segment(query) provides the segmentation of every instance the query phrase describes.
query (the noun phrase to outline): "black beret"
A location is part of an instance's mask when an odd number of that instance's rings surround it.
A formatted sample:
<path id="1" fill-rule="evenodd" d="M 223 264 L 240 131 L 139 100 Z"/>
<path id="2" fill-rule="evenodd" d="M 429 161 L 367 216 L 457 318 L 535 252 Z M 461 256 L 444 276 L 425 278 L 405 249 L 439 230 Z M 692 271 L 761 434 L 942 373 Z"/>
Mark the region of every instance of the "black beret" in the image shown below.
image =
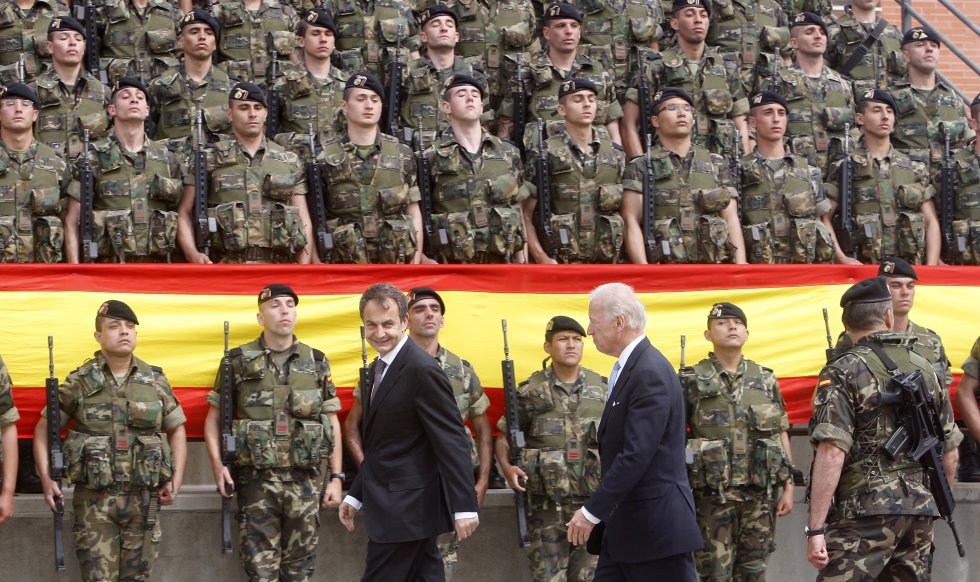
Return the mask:
<path id="1" fill-rule="evenodd" d="M 481 83 L 475 78 L 469 75 L 461 74 L 453 74 L 446 82 L 444 93 L 443 91 L 444 96 L 452 89 L 463 86 L 472 86 L 478 89 L 482 98 L 485 97 L 485 90 Z"/>
<path id="2" fill-rule="evenodd" d="M 546 341 L 550 341 L 551 337 L 555 334 L 562 331 L 572 331 L 577 333 L 582 336 L 586 336 L 586 332 L 578 322 L 572 318 L 559 315 L 550 319 L 546 326 L 546 330 L 545 337 Z"/>
<path id="3" fill-rule="evenodd" d="M 775 103 L 780 105 L 788 112 L 789 107 L 785 98 L 778 93 L 769 90 L 765 90 L 753 95 L 750 100 L 750 107 L 753 108 Z"/>
<path id="4" fill-rule="evenodd" d="M 680 98 L 686 100 L 693 108 L 694 104 L 693 98 L 685 90 L 674 87 L 669 87 L 655 93 L 651 101 L 651 109 L 654 110 L 655 115 L 657 107 L 666 101 L 675 98 Z"/>
<path id="5" fill-rule="evenodd" d="M 0 99 L 7 98 L 19 98 L 28 100 L 32 102 L 36 109 L 39 105 L 39 100 L 36 93 L 27 84 L 17 82 L 19 83 L 12 83 L 0 89 Z"/>
<path id="6" fill-rule="evenodd" d="M 216 18 L 209 12 L 196 8 L 184 15 L 180 22 L 180 29 L 183 30 L 183 28 L 192 24 L 199 23 L 209 26 L 215 35 L 216 39 L 220 39 L 220 26 Z"/>
<path id="7" fill-rule="evenodd" d="M 732 318 L 741 320 L 743 324 L 747 326 L 747 319 L 742 309 L 730 302 L 720 302 L 714 304 L 708 315 L 708 320 L 719 319 L 728 319 Z"/>
<path id="8" fill-rule="evenodd" d="M 305 20 L 308 25 L 330 30 L 335 36 L 339 35 L 338 30 L 332 17 L 329 12 L 320 8 L 309 11 L 305 17 Z"/>
<path id="9" fill-rule="evenodd" d="M 938 45 L 941 45 L 940 40 L 929 30 L 923 27 L 914 27 L 905 32 L 902 41 L 902 45 L 903 47 L 909 43 L 921 41 L 930 41 L 934 42 Z"/>
<path id="10" fill-rule="evenodd" d="M 99 317 L 104 317 L 129 321 L 135 324 L 139 324 L 137 317 L 133 310 L 124 302 L 116 300 L 109 300 L 102 303 L 97 313 L 96 322 L 96 329 L 99 330 L 98 321 Z"/>
<path id="11" fill-rule="evenodd" d="M 707 11 L 710 16 L 711 9 L 709 3 L 705 0 L 673 0 L 671 12 L 674 13 L 680 10 L 688 8 L 702 8 Z"/>
<path id="12" fill-rule="evenodd" d="M 853 304 L 876 303 L 892 300 L 886 281 L 881 277 L 874 277 L 863 280 L 851 286 L 843 295 L 840 302 L 840 307 L 845 308 Z"/>
<path id="13" fill-rule="evenodd" d="M 289 286 L 282 284 L 269 284 L 262 289 L 258 295 L 258 305 L 277 297 L 290 297 L 294 300 L 294 304 L 299 305 L 298 297 L 294 291 Z"/>
<path id="14" fill-rule="evenodd" d="M 879 266 L 878 275 L 886 277 L 907 277 L 917 281 L 918 278 L 917 273 L 909 263 L 903 259 L 896 257 L 887 257 Z"/>
<path id="15" fill-rule="evenodd" d="M 859 104 L 865 102 L 878 102 L 890 106 L 895 113 L 897 110 L 897 106 L 891 94 L 887 91 L 879 88 L 870 89 L 864 93 L 858 102 Z"/>
<path id="16" fill-rule="evenodd" d="M 811 12 L 802 12 L 797 15 L 790 24 L 790 29 L 800 26 L 815 25 L 821 27 L 825 35 L 828 35 L 828 28 L 826 22 L 819 16 Z"/>
<path id="17" fill-rule="evenodd" d="M 363 71 L 359 73 L 350 76 L 347 81 L 345 86 L 345 90 L 353 88 L 359 88 L 371 90 L 384 99 L 384 88 L 379 80 L 370 72 Z"/>
<path id="18" fill-rule="evenodd" d="M 429 21 L 439 16 L 446 15 L 451 16 L 454 21 L 458 24 L 458 17 L 455 11 L 445 4 L 435 4 L 427 8 L 426 8 L 419 13 L 420 26 L 424 26 Z"/>
<path id="19" fill-rule="evenodd" d="M 145 98 L 149 99 L 149 94 L 147 89 L 143 83 L 141 83 L 139 79 L 134 77 L 121 77 L 116 82 L 112 91 L 111 97 L 114 97 L 116 93 L 125 88 L 130 87 L 138 89 L 143 92 Z"/>
<path id="20" fill-rule="evenodd" d="M 407 295 L 408 303 L 408 307 L 410 307 L 416 303 L 424 299 L 435 299 L 438 303 L 440 307 L 441 313 L 445 314 L 446 311 L 444 302 L 440 295 L 433 289 L 426 287 L 417 287 L 410 290 Z"/>
<path id="21" fill-rule="evenodd" d="M 268 108 L 265 94 L 259 85 L 249 82 L 238 82 L 233 86 L 229 95 L 229 101 L 235 100 L 244 101 L 251 101 L 259 103 Z"/>
<path id="22" fill-rule="evenodd" d="M 84 38 L 86 35 L 84 27 L 76 18 L 69 15 L 61 15 L 51 19 L 47 32 L 50 33 L 56 31 L 71 30 L 80 33 Z"/>
<path id="23" fill-rule="evenodd" d="M 545 21 L 567 19 L 571 19 L 581 23 L 583 20 L 582 15 L 576 7 L 568 3 L 560 2 L 551 5 L 546 9 L 542 19 Z"/>
<path id="24" fill-rule="evenodd" d="M 559 99 L 567 95 L 586 90 L 590 91 L 597 96 L 599 92 L 597 86 L 590 80 L 583 78 L 574 78 L 564 82 L 560 85 L 558 95 Z"/>

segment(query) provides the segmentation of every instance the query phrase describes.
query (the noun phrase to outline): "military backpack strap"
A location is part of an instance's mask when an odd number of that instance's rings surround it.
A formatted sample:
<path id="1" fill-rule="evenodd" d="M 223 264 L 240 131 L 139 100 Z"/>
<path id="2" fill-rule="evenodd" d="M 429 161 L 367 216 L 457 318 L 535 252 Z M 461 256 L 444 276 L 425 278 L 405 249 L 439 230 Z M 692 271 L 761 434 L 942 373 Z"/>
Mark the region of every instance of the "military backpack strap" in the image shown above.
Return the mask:
<path id="1" fill-rule="evenodd" d="M 858 65 L 870 49 L 872 45 L 878 42 L 881 34 L 884 30 L 887 24 L 886 20 L 882 18 L 866 39 L 855 51 L 844 65 L 838 71 L 841 75 L 850 78 L 850 73 L 853 68 Z"/>
<path id="2" fill-rule="evenodd" d="M 892 377 L 899 375 L 898 365 L 887 355 L 879 343 L 871 340 L 866 337 L 860 340 L 857 344 L 866 346 L 871 349 L 880 360 Z"/>

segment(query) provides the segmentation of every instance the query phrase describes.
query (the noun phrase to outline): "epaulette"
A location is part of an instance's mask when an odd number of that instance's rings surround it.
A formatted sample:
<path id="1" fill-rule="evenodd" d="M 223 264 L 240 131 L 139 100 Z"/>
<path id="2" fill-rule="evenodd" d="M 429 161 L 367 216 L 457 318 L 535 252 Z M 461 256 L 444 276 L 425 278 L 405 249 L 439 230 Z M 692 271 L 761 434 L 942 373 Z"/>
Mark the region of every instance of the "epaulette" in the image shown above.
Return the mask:
<path id="1" fill-rule="evenodd" d="M 316 362 L 322 362 L 326 361 L 325 353 L 315 348 L 311 348 L 312 353 L 313 357 Z"/>
<path id="2" fill-rule="evenodd" d="M 461 361 L 464 366 L 464 367 L 468 367 L 473 368 L 473 366 L 466 360 L 461 358 Z"/>
<path id="3" fill-rule="evenodd" d="M 156 373 L 162 375 L 164 374 L 162 367 L 154 365 L 149 365 L 150 369 Z"/>

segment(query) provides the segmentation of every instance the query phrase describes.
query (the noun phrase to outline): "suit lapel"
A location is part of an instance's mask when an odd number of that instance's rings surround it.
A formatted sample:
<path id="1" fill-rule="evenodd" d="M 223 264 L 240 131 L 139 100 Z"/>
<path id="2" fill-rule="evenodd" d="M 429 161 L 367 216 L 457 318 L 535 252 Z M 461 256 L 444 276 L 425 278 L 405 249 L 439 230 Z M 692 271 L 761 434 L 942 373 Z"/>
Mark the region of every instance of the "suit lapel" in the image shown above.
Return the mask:
<path id="1" fill-rule="evenodd" d="M 637 344 L 620 373 L 612 392 L 612 397 L 607 401 L 602 413 L 598 435 L 600 436 L 604 433 L 607 425 L 607 417 L 612 413 L 613 409 L 623 405 L 627 397 L 626 389 L 632 370 L 642 354 L 650 344 L 648 339 L 644 338 L 641 342 Z"/>
<path id="2" fill-rule="evenodd" d="M 402 348 L 388 367 L 373 397 L 369 396 L 367 411 L 366 423 L 370 423 L 376 414 L 376 412 L 392 388 L 393 384 L 397 382 L 399 375 L 401 369 L 404 365 L 408 351 L 413 347 L 410 338 Z M 374 375 L 377 369 L 377 360 L 372 368 L 371 381 L 373 387 Z"/>

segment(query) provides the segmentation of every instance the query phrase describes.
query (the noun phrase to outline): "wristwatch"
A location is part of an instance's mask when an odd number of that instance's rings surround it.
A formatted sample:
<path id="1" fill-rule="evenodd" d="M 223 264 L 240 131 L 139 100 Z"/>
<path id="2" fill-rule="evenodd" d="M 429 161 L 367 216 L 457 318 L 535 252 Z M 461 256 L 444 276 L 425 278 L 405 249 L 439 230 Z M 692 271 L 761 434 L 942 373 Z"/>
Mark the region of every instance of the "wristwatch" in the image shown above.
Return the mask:
<path id="1" fill-rule="evenodd" d="M 345 481 L 346 479 L 346 474 L 344 473 L 331 473 L 330 476 L 330 480 L 336 479 L 340 479 L 341 481 Z"/>
<path id="2" fill-rule="evenodd" d="M 826 524 L 821 527 L 816 529 L 811 529 L 807 526 L 805 526 L 804 531 L 805 537 L 809 538 L 820 535 L 824 535 L 826 530 Z"/>

